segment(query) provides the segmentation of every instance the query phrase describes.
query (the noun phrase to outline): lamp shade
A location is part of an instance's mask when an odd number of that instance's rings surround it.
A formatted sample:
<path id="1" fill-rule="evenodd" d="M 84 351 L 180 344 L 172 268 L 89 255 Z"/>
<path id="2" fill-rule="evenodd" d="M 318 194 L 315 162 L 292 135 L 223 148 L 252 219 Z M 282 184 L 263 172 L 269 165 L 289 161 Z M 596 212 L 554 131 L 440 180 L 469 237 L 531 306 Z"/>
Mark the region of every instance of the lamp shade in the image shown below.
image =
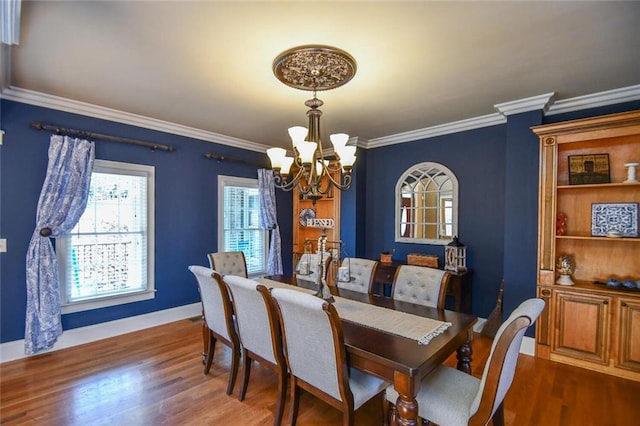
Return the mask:
<path id="1" fill-rule="evenodd" d="M 333 145 L 335 151 L 339 151 L 340 148 L 345 146 L 347 143 L 349 139 L 349 135 L 345 133 L 336 133 L 338 134 L 334 134 L 330 135 L 330 139 Z"/>
<path id="2" fill-rule="evenodd" d="M 315 142 L 300 141 L 296 146 L 300 155 L 303 164 L 311 164 L 317 147 L 317 143 Z"/>
<path id="3" fill-rule="evenodd" d="M 278 169 L 282 168 L 283 163 L 286 153 L 285 149 L 281 148 L 273 147 L 275 148 L 270 148 L 266 151 L 271 163 L 272 168 L 276 168 Z"/>
<path id="4" fill-rule="evenodd" d="M 288 132 L 292 141 L 293 146 L 296 147 L 300 142 L 304 141 L 308 132 L 307 128 L 300 126 L 295 126 L 288 129 Z"/>
<path id="5" fill-rule="evenodd" d="M 285 176 L 289 174 L 291 166 L 292 166 L 294 159 L 293 157 L 284 156 L 281 169 L 281 174 Z"/>
<path id="6" fill-rule="evenodd" d="M 337 152 L 340 157 L 340 162 L 343 168 L 348 167 L 352 167 L 355 162 L 356 158 L 355 152 L 357 148 L 356 146 L 344 146 Z"/>

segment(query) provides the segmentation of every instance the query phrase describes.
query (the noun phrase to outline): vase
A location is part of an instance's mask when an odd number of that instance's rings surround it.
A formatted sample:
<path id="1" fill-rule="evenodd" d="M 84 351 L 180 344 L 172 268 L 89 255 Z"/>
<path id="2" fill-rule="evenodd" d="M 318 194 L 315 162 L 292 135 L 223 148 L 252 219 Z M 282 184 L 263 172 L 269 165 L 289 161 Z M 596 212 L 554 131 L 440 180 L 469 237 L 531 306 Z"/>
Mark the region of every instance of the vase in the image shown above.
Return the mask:
<path id="1" fill-rule="evenodd" d="M 556 269 L 559 274 L 559 277 L 556 281 L 557 284 L 564 285 L 573 285 L 575 284 L 570 276 L 575 272 L 575 263 L 574 259 L 572 255 L 561 255 L 558 259 L 557 269 Z"/>

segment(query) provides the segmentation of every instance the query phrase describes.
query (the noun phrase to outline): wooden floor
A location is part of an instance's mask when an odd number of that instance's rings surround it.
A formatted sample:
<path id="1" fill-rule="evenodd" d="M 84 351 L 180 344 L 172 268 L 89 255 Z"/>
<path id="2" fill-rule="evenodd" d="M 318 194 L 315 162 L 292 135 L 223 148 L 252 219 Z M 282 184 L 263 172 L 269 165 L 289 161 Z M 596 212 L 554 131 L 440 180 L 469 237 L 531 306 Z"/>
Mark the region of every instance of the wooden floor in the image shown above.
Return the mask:
<path id="1" fill-rule="evenodd" d="M 216 350 L 214 364 L 209 375 L 203 375 L 201 360 L 201 321 L 182 320 L 178 322 L 26 359 L 1 364 L 0 401 L 0 424 L 5 425 L 111 425 L 270 425 L 273 420 L 276 379 L 272 371 L 255 364 L 244 403 L 237 400 L 238 383 L 232 397 L 225 394 L 228 376 L 229 349 L 221 344 Z M 640 424 L 640 383 L 634 382 L 522 355 L 513 385 L 505 401 L 505 421 L 507 425 L 618 425 L 623 426 Z M 298 425 L 336 425 L 341 423 L 341 413 L 308 394 L 302 394 Z M 378 399 L 368 403 L 357 412 L 355 425 L 376 425 L 382 423 L 382 402 Z M 490 340 L 479 336 L 474 342 L 473 375 L 479 376 L 489 350 Z M 454 366 L 454 358 L 447 362 Z"/>

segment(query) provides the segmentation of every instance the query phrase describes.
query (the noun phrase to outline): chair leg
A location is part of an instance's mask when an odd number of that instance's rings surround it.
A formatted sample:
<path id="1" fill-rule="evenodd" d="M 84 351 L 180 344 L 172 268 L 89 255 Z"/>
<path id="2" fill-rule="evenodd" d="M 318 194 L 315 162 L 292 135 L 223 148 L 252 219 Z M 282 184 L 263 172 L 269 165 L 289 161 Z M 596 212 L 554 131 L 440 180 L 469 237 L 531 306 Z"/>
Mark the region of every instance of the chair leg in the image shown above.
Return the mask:
<path id="1" fill-rule="evenodd" d="M 354 422 L 354 410 L 348 408 L 343 411 L 343 426 L 353 426 Z"/>
<path id="2" fill-rule="evenodd" d="M 389 415 L 388 420 L 389 418 L 389 424 L 392 425 L 396 425 L 396 421 L 397 413 L 395 404 L 388 402 Z"/>
<path id="3" fill-rule="evenodd" d="M 215 338 L 211 333 L 209 329 L 208 331 L 208 347 L 205 362 L 204 373 L 205 375 L 209 373 L 211 367 L 215 352 L 216 339 Z"/>
<path id="4" fill-rule="evenodd" d="M 492 418 L 493 420 L 493 425 L 496 426 L 504 426 L 504 416 L 503 403 L 501 403 L 496 410 Z"/>
<path id="5" fill-rule="evenodd" d="M 239 344 L 235 344 L 231 346 L 232 354 L 232 361 L 229 380 L 228 386 L 226 392 L 227 395 L 231 395 L 233 391 L 238 371 L 240 360 L 239 361 L 240 355 L 240 348 Z"/>
<path id="6" fill-rule="evenodd" d="M 202 360 L 203 366 L 206 362 L 208 352 L 210 335 L 210 331 L 207 324 L 206 325 L 206 321 L 203 320 L 202 331 L 203 345 Z"/>
<path id="7" fill-rule="evenodd" d="M 286 396 L 287 380 L 287 367 L 281 365 L 277 373 L 278 377 L 278 394 L 277 398 L 275 411 L 274 416 L 274 426 L 280 426 L 282 419 L 283 415 Z"/>
<path id="8" fill-rule="evenodd" d="M 390 407 L 391 403 L 386 399 L 386 394 L 383 394 L 383 426 L 387 426 L 391 425 L 389 415 L 390 417 Z"/>
<path id="9" fill-rule="evenodd" d="M 246 349 L 242 352 L 243 364 L 243 375 L 242 379 L 241 386 L 238 397 L 239 401 L 243 401 L 245 397 L 251 370 L 252 360 L 248 355 Z"/>
<path id="10" fill-rule="evenodd" d="M 291 374 L 290 385 L 290 399 L 289 422 L 289 426 L 295 426 L 297 419 L 299 400 L 300 393 L 296 382 L 296 378 Z"/>

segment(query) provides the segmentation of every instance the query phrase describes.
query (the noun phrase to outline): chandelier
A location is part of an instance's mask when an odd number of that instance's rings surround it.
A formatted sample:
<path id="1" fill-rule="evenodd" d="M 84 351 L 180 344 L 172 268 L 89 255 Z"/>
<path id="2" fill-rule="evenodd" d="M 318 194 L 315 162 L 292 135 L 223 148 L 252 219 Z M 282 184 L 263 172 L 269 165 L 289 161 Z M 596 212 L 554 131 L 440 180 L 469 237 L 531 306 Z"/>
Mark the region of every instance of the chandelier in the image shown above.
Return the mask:
<path id="1" fill-rule="evenodd" d="M 302 195 L 313 203 L 329 193 L 332 187 L 342 190 L 348 190 L 351 184 L 351 171 L 356 158 L 356 146 L 346 146 L 350 135 L 343 133 L 333 134 L 329 136 L 333 146 L 333 156 L 326 155 L 323 149 L 320 133 L 320 118 L 323 112 L 319 109 L 324 102 L 316 97 L 316 92 L 333 89 L 343 85 L 352 79 L 356 71 L 356 60 L 345 51 L 330 46 L 318 45 L 305 45 L 286 50 L 276 57 L 273 63 L 273 73 L 283 83 L 294 88 L 313 92 L 313 98 L 306 101 L 305 105 L 310 108 L 307 112 L 309 123 L 309 129 L 299 126 L 289 128 L 289 134 L 292 141 L 294 157 L 287 156 L 287 151 L 282 148 L 271 148 L 267 150 L 273 171 L 275 186 L 286 191 L 296 188 Z"/>

